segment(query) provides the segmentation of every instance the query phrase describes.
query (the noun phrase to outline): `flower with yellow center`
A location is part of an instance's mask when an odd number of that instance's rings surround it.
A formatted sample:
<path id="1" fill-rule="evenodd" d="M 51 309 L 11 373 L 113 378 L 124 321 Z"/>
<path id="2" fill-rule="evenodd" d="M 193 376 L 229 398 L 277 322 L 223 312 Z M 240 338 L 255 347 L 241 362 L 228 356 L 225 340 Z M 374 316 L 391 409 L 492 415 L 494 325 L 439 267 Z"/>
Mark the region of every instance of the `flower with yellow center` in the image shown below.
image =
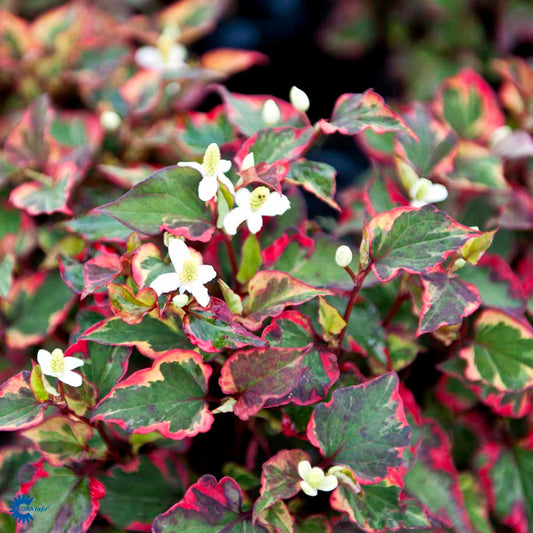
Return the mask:
<path id="1" fill-rule="evenodd" d="M 74 357 L 64 357 L 62 349 L 54 349 L 51 353 L 43 349 L 39 349 L 37 356 L 37 360 L 41 368 L 42 374 L 51 376 L 57 378 L 64 383 L 74 387 L 79 387 L 82 383 L 82 379 L 81 375 L 71 370 L 83 366 L 84 360 Z"/>
<path id="2" fill-rule="evenodd" d="M 200 254 L 194 250 L 189 249 L 185 243 L 181 239 L 172 236 L 168 240 L 168 245 L 169 255 L 175 272 L 162 274 L 155 278 L 149 286 L 155 290 L 158 296 L 162 294 L 178 290 L 180 294 L 187 292 L 194 296 L 198 303 L 204 307 L 209 304 L 210 298 L 207 289 L 204 285 L 216 277 L 216 272 L 212 266 L 202 264 L 202 258 Z"/>
<path id="3" fill-rule="evenodd" d="M 135 61 L 139 67 L 149 70 L 167 73 L 175 73 L 187 67 L 185 62 L 187 55 L 187 51 L 186 47 L 178 43 L 179 35 L 179 29 L 174 27 L 170 27 L 165 29 L 158 39 L 157 46 L 142 46 L 137 49 L 135 53 Z"/>
<path id="4" fill-rule="evenodd" d="M 202 201 L 208 201 L 215 197 L 220 183 L 222 183 L 228 189 L 231 194 L 234 194 L 234 187 L 231 181 L 225 175 L 231 168 L 231 161 L 222 159 L 218 145 L 215 143 L 211 143 L 206 150 L 201 164 L 196 162 L 179 162 L 177 166 L 193 168 L 198 171 L 202 177 L 198 187 L 198 192 L 199 196 Z"/>
<path id="5" fill-rule="evenodd" d="M 328 492 L 334 490 L 338 485 L 338 481 L 336 475 L 325 475 L 322 469 L 318 467 L 311 467 L 310 462 L 305 460 L 298 463 L 298 472 L 302 480 L 300 483 L 300 487 L 304 493 L 310 496 L 316 496 L 319 490 Z"/>
<path id="6" fill-rule="evenodd" d="M 285 213 L 290 207 L 290 202 L 286 196 L 275 192 L 271 192 L 266 186 L 261 186 L 250 192 L 248 189 L 242 188 L 237 191 L 235 195 L 235 202 L 237 207 L 231 210 L 225 217 L 223 223 L 225 231 L 230 235 L 235 235 L 238 227 L 242 222 L 246 221 L 250 232 L 254 234 L 258 232 L 262 227 L 263 223 L 263 216 L 276 216 Z"/>
<path id="7" fill-rule="evenodd" d="M 436 184 L 425 178 L 418 178 L 409 189 L 409 195 L 411 199 L 410 206 L 419 207 L 427 204 L 440 202 L 445 200 L 448 196 L 448 192 L 445 186 L 441 184 Z"/>

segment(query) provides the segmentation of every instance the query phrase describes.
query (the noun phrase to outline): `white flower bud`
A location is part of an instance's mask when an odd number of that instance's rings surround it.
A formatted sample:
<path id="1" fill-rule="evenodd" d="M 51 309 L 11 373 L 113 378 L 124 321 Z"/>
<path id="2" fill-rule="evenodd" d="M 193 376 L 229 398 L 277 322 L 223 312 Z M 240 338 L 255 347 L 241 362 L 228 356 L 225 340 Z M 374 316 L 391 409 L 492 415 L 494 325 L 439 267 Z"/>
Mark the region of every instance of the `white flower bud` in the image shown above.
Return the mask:
<path id="1" fill-rule="evenodd" d="M 255 161 L 253 152 L 249 152 L 245 157 L 242 162 L 241 167 L 241 171 L 242 171 L 246 170 L 255 166 Z"/>
<path id="2" fill-rule="evenodd" d="M 269 125 L 273 125 L 279 123 L 281 119 L 281 111 L 279 107 L 273 99 L 268 99 L 264 104 L 262 110 L 262 117 L 265 123 Z"/>
<path id="3" fill-rule="evenodd" d="M 186 294 L 179 294 L 181 295 L 177 295 L 172 299 L 173 305 L 179 308 L 181 308 L 188 304 L 189 298 L 190 297 Z"/>
<path id="4" fill-rule="evenodd" d="M 310 101 L 308 95 L 304 91 L 300 89 L 293 85 L 290 91 L 290 100 L 292 105 L 298 110 L 305 113 L 309 109 L 310 105 Z"/>
<path id="5" fill-rule="evenodd" d="M 351 249 L 347 245 L 342 245 L 336 250 L 335 260 L 338 266 L 342 267 L 346 267 L 352 262 L 353 256 Z"/>
<path id="6" fill-rule="evenodd" d="M 113 111 L 104 111 L 100 116 L 100 123 L 105 130 L 112 132 L 117 130 L 121 124 L 122 120 L 120 116 L 115 112 Z"/>

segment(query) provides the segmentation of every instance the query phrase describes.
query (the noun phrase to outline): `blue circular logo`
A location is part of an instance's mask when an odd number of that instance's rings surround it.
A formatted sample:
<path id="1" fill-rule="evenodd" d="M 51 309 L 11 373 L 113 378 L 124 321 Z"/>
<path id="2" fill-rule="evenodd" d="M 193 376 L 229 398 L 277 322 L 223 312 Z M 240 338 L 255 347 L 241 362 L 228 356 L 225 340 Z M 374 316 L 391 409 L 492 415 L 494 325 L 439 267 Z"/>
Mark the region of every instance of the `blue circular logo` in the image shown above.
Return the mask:
<path id="1" fill-rule="evenodd" d="M 19 523 L 24 524 L 29 523 L 33 521 L 33 516 L 29 513 L 29 509 L 33 500 L 33 498 L 28 495 L 18 495 L 11 501 L 10 505 L 9 514 L 14 517 L 15 521 Z"/>

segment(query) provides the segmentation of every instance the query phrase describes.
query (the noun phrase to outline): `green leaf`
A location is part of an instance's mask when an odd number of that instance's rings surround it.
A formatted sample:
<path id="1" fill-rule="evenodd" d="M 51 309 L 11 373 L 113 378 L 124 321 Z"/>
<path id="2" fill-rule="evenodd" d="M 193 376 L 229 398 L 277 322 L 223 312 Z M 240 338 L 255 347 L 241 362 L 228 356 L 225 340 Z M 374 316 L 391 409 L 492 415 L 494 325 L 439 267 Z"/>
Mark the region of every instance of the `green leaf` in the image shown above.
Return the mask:
<path id="1" fill-rule="evenodd" d="M 518 392 L 533 386 L 533 333 L 530 327 L 500 311 L 494 310 L 485 310 L 477 320 L 472 344 L 459 352 L 459 356 L 467 362 L 465 374 L 470 381 L 480 381 L 497 389 L 502 392 Z"/>
<path id="2" fill-rule="evenodd" d="M 260 525 L 270 526 L 270 528 L 275 528 L 275 531 L 281 533 L 294 533 L 294 519 L 285 503 L 281 501 L 277 501 L 259 514 L 257 521 Z"/>
<path id="3" fill-rule="evenodd" d="M 461 489 L 463 493 L 465 504 L 472 526 L 473 533 L 495 533 L 489 517 L 489 509 L 487 499 L 480 482 L 472 473 L 462 473 L 460 476 Z"/>
<path id="4" fill-rule="evenodd" d="M 329 290 L 315 288 L 283 272 L 277 271 L 259 271 L 252 279 L 249 284 L 249 296 L 245 303 L 247 318 L 253 325 L 252 329 L 257 329 L 264 319 L 270 316 L 274 317 L 279 315 L 287 305 L 299 305 L 315 297 L 332 294 Z"/>
<path id="5" fill-rule="evenodd" d="M 182 501 L 172 507 L 166 512 L 158 516 L 152 524 L 152 532 L 157 533 L 165 533 L 173 531 L 180 531 L 180 533 L 219 533 L 223 531 L 229 533 L 267 533 L 268 531 L 265 527 L 252 524 L 251 514 L 243 513 L 241 508 L 242 500 L 242 494 L 240 488 L 233 479 L 226 477 L 217 482 L 213 475 L 204 475 L 194 484 L 189 487 Z"/>
<path id="6" fill-rule="evenodd" d="M 45 407 L 37 401 L 30 387 L 30 371 L 22 371 L 4 382 L 0 387 L 0 430 L 5 431 L 14 430 L 27 428 L 38 424 L 43 420 Z"/>
<path id="7" fill-rule="evenodd" d="M 125 225 L 141 233 L 149 235 L 156 235 L 165 230 L 175 235 L 181 235 L 191 240 L 209 241 L 215 229 L 212 223 L 210 209 L 198 198 L 198 187 L 201 177 L 194 169 L 173 166 L 157 171 L 148 178 L 136 185 L 119 199 L 99 208 L 103 212 L 110 215 Z"/>
<path id="8" fill-rule="evenodd" d="M 255 275 L 262 263 L 261 250 L 257 239 L 254 234 L 250 234 L 245 240 L 242 248 L 240 269 L 237 274 L 237 280 L 241 283 L 245 283 L 251 279 Z"/>
<path id="9" fill-rule="evenodd" d="M 332 507 L 338 511 L 347 513 L 351 521 L 355 523 L 365 531 L 373 532 L 382 531 L 396 531 L 400 529 L 410 530 L 415 528 L 428 529 L 431 525 L 422 508 L 415 500 L 407 499 L 400 500 L 400 494 L 401 490 L 399 486 L 387 481 L 383 481 L 373 485 L 365 485 L 363 493 L 357 494 L 341 484 L 333 494 L 331 502 Z"/>
<path id="10" fill-rule="evenodd" d="M 74 294 L 80 294 L 84 291 L 85 283 L 83 273 L 84 264 L 71 257 L 68 255 L 58 255 L 58 264 L 61 277 L 64 282 Z"/>
<path id="11" fill-rule="evenodd" d="M 286 347 L 296 347 L 303 348 L 314 342 L 314 335 L 313 325 L 309 317 L 304 315 L 297 311 L 286 311 L 272 321 L 270 325 L 266 327 L 263 333 L 263 338 L 270 343 L 271 346 Z"/>
<path id="12" fill-rule="evenodd" d="M 340 377 L 336 358 L 334 354 L 316 349 L 310 345 L 304 348 L 281 348 L 275 347 L 238 351 L 227 360 L 222 368 L 219 384 L 225 394 L 238 396 L 233 412 L 244 421 L 266 407 L 274 407 L 292 402 L 298 405 L 309 405 L 323 399 L 331 386 Z M 268 365 L 263 364 L 268 360 Z"/>
<path id="13" fill-rule="evenodd" d="M 148 287 L 152 281 L 162 274 L 175 272 L 174 266 L 163 261 L 160 250 L 153 243 L 144 243 L 134 253 L 132 264 L 132 271 L 133 279 L 139 287 Z"/>
<path id="14" fill-rule="evenodd" d="M 337 335 L 346 327 L 346 323 L 339 313 L 336 308 L 331 305 L 323 298 L 319 296 L 319 322 L 323 329 L 323 332 L 326 339 L 330 339 Z"/>
<path id="15" fill-rule="evenodd" d="M 3 447 L 0 452 L 0 491 L 2 503 L 7 506 L 20 488 L 19 473 L 22 468 L 40 458 L 38 452 L 32 450 L 28 447 L 16 446 L 12 445 Z"/>
<path id="16" fill-rule="evenodd" d="M 443 271 L 420 276 L 423 289 L 420 319 L 417 331 L 417 336 L 434 331 L 441 327 L 460 324 L 464 318 L 472 314 L 479 306 L 481 302 L 479 292 L 474 285 L 466 283 L 454 276 L 449 276 Z"/>
<path id="17" fill-rule="evenodd" d="M 262 469 L 261 486 L 260 497 L 256 501 L 254 505 L 254 518 L 266 509 L 270 507 L 278 501 L 290 498 L 295 495 L 300 491 L 300 486 L 301 478 L 298 472 L 298 463 L 301 461 L 310 461 L 310 457 L 306 452 L 296 449 L 291 450 L 282 450 L 263 464 Z"/>
<path id="18" fill-rule="evenodd" d="M 333 392 L 330 402 L 318 405 L 315 409 L 308 427 L 308 437 L 312 444 L 319 448 L 324 457 L 334 459 L 335 463 L 350 467 L 359 479 L 375 483 L 389 477 L 394 470 L 402 466 L 403 462 L 402 455 L 405 448 L 409 445 L 411 432 L 404 415 L 402 402 L 398 392 L 399 382 L 397 374 L 389 373 L 360 385 L 338 389 Z"/>
<path id="19" fill-rule="evenodd" d="M 370 129 L 379 134 L 392 131 L 402 132 L 416 138 L 415 134 L 400 116 L 386 105 L 382 97 L 370 89 L 360 94 L 347 93 L 340 96 L 336 102 L 330 121 L 321 120 L 319 124 L 323 132 L 327 134 L 338 132 L 345 135 L 354 135 L 365 130 Z"/>
<path id="20" fill-rule="evenodd" d="M 156 466 L 166 456 L 149 456 L 141 455 L 131 463 L 123 466 L 119 465 L 113 467 L 107 474 L 100 477 L 106 492 L 100 507 L 100 513 L 118 528 L 138 529 L 146 530 L 157 515 L 167 509 L 183 496 L 184 491 L 181 480 L 168 479 L 167 469 Z M 169 460 L 169 465 L 173 470 L 176 466 Z M 160 459 L 157 463 L 153 459 Z"/>
<path id="21" fill-rule="evenodd" d="M 205 352 L 216 353 L 226 349 L 238 349 L 246 346 L 265 347 L 267 343 L 233 320 L 232 313 L 223 301 L 212 297 L 207 308 L 197 305 L 189 305 L 183 320 L 183 330 L 191 342 Z"/>
<path id="22" fill-rule="evenodd" d="M 368 234 L 370 241 L 370 254 L 373 261 L 373 270 L 380 281 L 388 281 L 396 276 L 402 270 L 411 273 L 424 274 L 443 262 L 453 252 L 459 249 L 467 241 L 471 238 L 480 235 L 480 233 L 456 222 L 444 212 L 440 211 L 433 206 L 428 205 L 419 209 L 404 207 L 396 208 L 391 211 L 379 214 L 372 219 L 368 226 Z"/>
<path id="23" fill-rule="evenodd" d="M 102 240 L 105 241 L 111 241 L 126 242 L 131 233 L 131 229 L 122 224 L 118 221 L 111 217 L 101 213 L 92 213 L 76 218 L 64 223 L 64 226 L 70 231 L 80 235 L 89 241 L 93 242 Z"/>
<path id="24" fill-rule="evenodd" d="M 142 321 L 144 316 L 157 306 L 157 295 L 153 289 L 147 288 L 142 289 L 135 295 L 127 285 L 120 285 L 109 283 L 107 287 L 109 296 L 109 301 L 111 309 L 115 315 L 119 316 L 123 321 L 130 325 L 137 324 Z"/>
<path id="25" fill-rule="evenodd" d="M 325 202 L 334 209 L 341 210 L 334 199 L 336 186 L 336 169 L 327 163 L 311 161 L 305 159 L 301 159 L 291 163 L 289 171 L 285 179 L 285 181 L 301 186 L 306 190 Z"/>
<path id="26" fill-rule="evenodd" d="M 93 458 L 88 444 L 93 434 L 93 430 L 87 423 L 74 421 L 64 416 L 59 415 L 50 417 L 40 424 L 24 431 L 22 435 L 29 439 L 46 460 L 55 466 L 61 466 L 70 461 L 81 461 L 87 458 Z"/>
<path id="27" fill-rule="evenodd" d="M 228 307 L 233 314 L 242 315 L 243 310 L 243 306 L 241 297 L 230 288 L 224 281 L 219 279 L 217 280 L 223 296 L 226 303 Z"/>
<path id="28" fill-rule="evenodd" d="M 6 341 L 8 346 L 15 349 L 20 349 L 37 344 L 48 334 L 52 332 L 66 317 L 73 301 L 73 296 L 68 287 L 62 280 L 58 270 L 47 273 L 41 272 L 19 281 L 18 289 L 15 300 L 8 314 L 10 324 L 6 332 Z"/>
<path id="29" fill-rule="evenodd" d="M 146 314 L 140 323 L 132 325 L 126 323 L 117 317 L 106 319 L 94 325 L 83 334 L 83 339 L 90 340 L 103 344 L 119 346 L 134 346 L 146 356 L 154 358 L 176 347 L 187 348 L 190 344 L 183 333 L 181 326 L 172 315 L 166 319 L 158 319 Z"/>
<path id="30" fill-rule="evenodd" d="M 11 286 L 12 280 L 12 275 L 15 262 L 15 257 L 11 254 L 7 254 L 0 262 L 0 297 L 7 298 Z"/>
<path id="31" fill-rule="evenodd" d="M 209 411 L 205 397 L 207 393 L 207 382 L 212 369 L 203 363 L 201 357 L 193 351 L 172 350 L 156 360 L 151 368 L 137 371 L 114 387 L 108 395 L 93 409 L 93 420 L 101 420 L 115 423 L 127 431 L 144 434 L 155 430 L 167 438 L 178 440 L 208 431 L 213 421 L 213 416 Z"/>
<path id="32" fill-rule="evenodd" d="M 19 532 L 46 533 L 55 533 L 59 531 L 67 533 L 74 533 L 88 530 L 97 514 L 99 505 L 98 501 L 103 495 L 103 486 L 94 478 L 77 476 L 69 467 L 55 468 L 48 464 L 39 462 L 33 465 L 34 474 L 32 480 L 23 486 L 34 499 L 35 504 L 46 509 L 41 512 L 33 512 L 33 521 L 28 524 L 19 526 Z"/>

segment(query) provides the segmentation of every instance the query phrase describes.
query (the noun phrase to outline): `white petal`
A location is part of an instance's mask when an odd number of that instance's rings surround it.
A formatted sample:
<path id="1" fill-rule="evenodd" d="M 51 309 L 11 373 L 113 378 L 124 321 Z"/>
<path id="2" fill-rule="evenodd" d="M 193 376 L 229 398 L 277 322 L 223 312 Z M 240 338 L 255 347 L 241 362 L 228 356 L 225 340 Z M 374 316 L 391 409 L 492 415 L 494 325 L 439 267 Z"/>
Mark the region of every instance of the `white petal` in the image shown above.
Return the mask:
<path id="1" fill-rule="evenodd" d="M 263 224 L 263 220 L 261 215 L 257 212 L 253 212 L 249 214 L 247 218 L 247 222 L 248 228 L 251 233 L 255 234 L 262 228 Z"/>
<path id="2" fill-rule="evenodd" d="M 69 371 L 82 366 L 84 365 L 84 360 L 81 359 L 76 357 L 65 357 L 64 360 L 65 370 Z"/>
<path id="3" fill-rule="evenodd" d="M 326 475 L 318 487 L 319 490 L 324 491 L 331 491 L 335 489 L 338 485 L 338 479 L 333 475 Z"/>
<path id="4" fill-rule="evenodd" d="M 224 218 L 223 224 L 226 232 L 230 235 L 235 235 L 237 231 L 238 226 L 246 219 L 248 214 L 248 210 L 242 207 L 237 207 L 229 212 Z"/>
<path id="5" fill-rule="evenodd" d="M 216 178 L 204 177 L 200 182 L 198 188 L 198 192 L 199 198 L 203 201 L 208 201 L 212 199 L 216 195 L 218 188 L 218 182 Z"/>
<path id="6" fill-rule="evenodd" d="M 160 275 L 151 282 L 150 287 L 155 290 L 158 296 L 164 293 L 167 293 L 177 289 L 180 284 L 180 279 L 177 273 L 166 273 Z"/>
<path id="7" fill-rule="evenodd" d="M 201 306 L 206 307 L 209 303 L 210 299 L 208 291 L 206 287 L 199 283 L 190 284 L 189 292 L 194 296 L 197 301 Z"/>
<path id="8" fill-rule="evenodd" d="M 435 203 L 443 201 L 448 197 L 448 190 L 444 185 L 440 184 L 433 184 L 429 192 L 426 197 L 426 200 L 430 203 Z"/>
<path id="9" fill-rule="evenodd" d="M 39 349 L 37 356 L 37 360 L 43 374 L 51 375 L 51 361 L 52 357 L 51 353 L 43 349 Z"/>
<path id="10" fill-rule="evenodd" d="M 218 172 L 219 174 L 223 174 L 228 173 L 232 166 L 232 164 L 230 160 L 221 159 L 218 166 Z"/>
<path id="11" fill-rule="evenodd" d="M 428 204 L 427 203 L 427 202 L 420 200 L 411 200 L 410 205 L 413 207 L 421 207 Z"/>
<path id="12" fill-rule="evenodd" d="M 207 283 L 213 279 L 217 276 L 215 269 L 210 265 L 200 265 L 198 268 L 198 272 L 197 281 L 202 284 Z"/>
<path id="13" fill-rule="evenodd" d="M 243 207 L 249 207 L 249 205 L 251 193 L 248 189 L 244 188 L 240 188 L 235 194 L 235 201 L 238 206 Z"/>
<path id="14" fill-rule="evenodd" d="M 317 490 L 312 487 L 305 481 L 300 481 L 300 486 L 303 492 L 309 496 L 316 496 L 318 492 Z"/>
<path id="15" fill-rule="evenodd" d="M 234 195 L 235 191 L 233 183 L 225 175 L 221 174 L 218 177 L 219 181 L 226 186 L 231 194 Z"/>
<path id="16" fill-rule="evenodd" d="M 65 371 L 62 375 L 58 377 L 59 380 L 67 384 L 68 385 L 75 387 L 79 387 L 82 383 L 82 378 L 80 374 L 70 371 Z"/>
<path id="17" fill-rule="evenodd" d="M 203 177 L 204 177 L 205 171 L 202 164 L 201 164 L 197 162 L 181 162 L 177 163 L 178 168 L 179 167 L 186 168 L 191 168 L 198 171 L 202 176 Z"/>
<path id="18" fill-rule="evenodd" d="M 167 65 L 173 67 L 182 67 L 187 56 L 187 48 L 179 43 L 175 43 L 171 48 L 168 56 Z"/>
<path id="19" fill-rule="evenodd" d="M 268 216 L 273 216 L 280 215 L 287 211 L 290 207 L 290 201 L 285 195 L 281 195 L 276 192 L 271 192 L 265 202 L 258 211 L 263 215 Z"/>
<path id="20" fill-rule="evenodd" d="M 298 464 L 298 472 L 301 478 L 305 479 L 307 475 L 311 472 L 311 465 L 309 461 L 305 460 L 304 461 L 300 461 Z"/>
<path id="21" fill-rule="evenodd" d="M 174 268 L 177 272 L 181 271 L 183 263 L 185 260 L 190 258 L 190 251 L 188 247 L 182 239 L 170 236 L 168 244 L 168 251 L 170 259 Z"/>
<path id="22" fill-rule="evenodd" d="M 151 46 L 142 46 L 136 50 L 135 55 L 135 63 L 142 68 L 153 70 L 157 70 L 161 69 L 164 65 L 163 57 L 159 49 L 155 47 Z"/>

